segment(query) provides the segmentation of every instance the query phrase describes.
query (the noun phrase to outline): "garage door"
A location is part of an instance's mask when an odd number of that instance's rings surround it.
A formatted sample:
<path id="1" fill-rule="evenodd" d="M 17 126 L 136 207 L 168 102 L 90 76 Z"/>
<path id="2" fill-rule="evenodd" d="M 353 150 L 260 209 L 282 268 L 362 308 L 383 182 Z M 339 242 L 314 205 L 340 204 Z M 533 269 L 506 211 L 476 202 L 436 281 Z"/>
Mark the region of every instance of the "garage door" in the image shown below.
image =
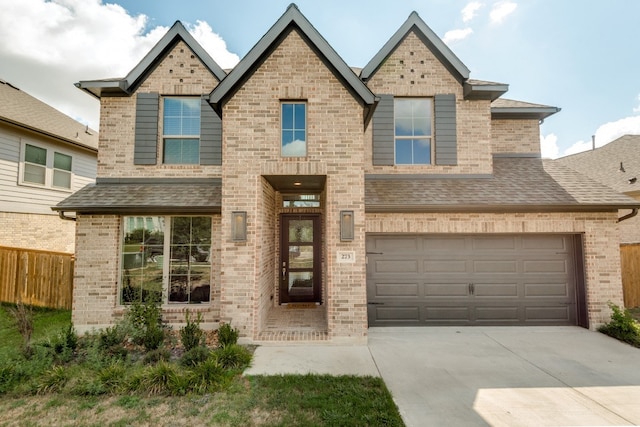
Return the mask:
<path id="1" fill-rule="evenodd" d="M 577 325 L 576 280 L 576 236 L 564 235 L 387 235 L 367 235 L 367 273 L 368 319 L 370 326 L 434 325 Z"/>

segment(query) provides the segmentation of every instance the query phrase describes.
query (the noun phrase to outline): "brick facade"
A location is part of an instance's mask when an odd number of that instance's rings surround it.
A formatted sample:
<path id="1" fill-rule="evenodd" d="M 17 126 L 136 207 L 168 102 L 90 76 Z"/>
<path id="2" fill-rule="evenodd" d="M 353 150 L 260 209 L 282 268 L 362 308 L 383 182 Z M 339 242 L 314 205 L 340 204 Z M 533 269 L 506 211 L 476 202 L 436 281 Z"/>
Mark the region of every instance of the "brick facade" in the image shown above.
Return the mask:
<path id="1" fill-rule="evenodd" d="M 540 135 L 539 124 L 537 120 L 505 120 L 493 119 L 491 123 L 492 153 L 497 154 L 510 154 L 515 153 L 540 154 Z"/>
<path id="2" fill-rule="evenodd" d="M 73 253 L 75 249 L 75 222 L 63 220 L 56 215 L 46 215 L 22 213 L 0 212 L 0 245 L 4 246 L 60 252 Z"/>

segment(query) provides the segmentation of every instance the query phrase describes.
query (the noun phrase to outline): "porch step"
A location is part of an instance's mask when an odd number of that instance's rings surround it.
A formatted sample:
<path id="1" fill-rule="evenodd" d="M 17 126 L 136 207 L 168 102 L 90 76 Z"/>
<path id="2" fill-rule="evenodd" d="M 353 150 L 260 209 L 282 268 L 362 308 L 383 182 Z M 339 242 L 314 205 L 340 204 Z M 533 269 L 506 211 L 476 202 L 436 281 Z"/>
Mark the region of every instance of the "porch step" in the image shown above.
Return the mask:
<path id="1" fill-rule="evenodd" d="M 256 343 L 263 342 L 275 343 L 276 342 L 310 342 L 325 341 L 329 340 L 328 331 L 324 330 L 307 330 L 302 329 L 298 330 L 263 331 L 257 335 Z"/>

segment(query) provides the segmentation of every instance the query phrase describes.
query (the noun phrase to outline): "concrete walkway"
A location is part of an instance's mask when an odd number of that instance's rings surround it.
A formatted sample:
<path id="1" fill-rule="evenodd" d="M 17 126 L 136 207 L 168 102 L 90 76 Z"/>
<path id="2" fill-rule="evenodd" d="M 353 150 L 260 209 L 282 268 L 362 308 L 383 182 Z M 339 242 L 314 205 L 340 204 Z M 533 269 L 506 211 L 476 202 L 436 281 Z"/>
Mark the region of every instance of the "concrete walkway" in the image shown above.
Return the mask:
<path id="1" fill-rule="evenodd" d="M 258 347 L 253 366 L 246 374 L 317 373 L 369 375 L 381 375 L 393 395 L 407 426 L 443 425 L 478 426 L 640 425 L 640 350 L 619 342 L 601 334 L 576 327 L 495 327 L 489 328 L 424 327 L 420 328 L 373 328 L 369 330 L 368 346 L 305 346 Z"/>

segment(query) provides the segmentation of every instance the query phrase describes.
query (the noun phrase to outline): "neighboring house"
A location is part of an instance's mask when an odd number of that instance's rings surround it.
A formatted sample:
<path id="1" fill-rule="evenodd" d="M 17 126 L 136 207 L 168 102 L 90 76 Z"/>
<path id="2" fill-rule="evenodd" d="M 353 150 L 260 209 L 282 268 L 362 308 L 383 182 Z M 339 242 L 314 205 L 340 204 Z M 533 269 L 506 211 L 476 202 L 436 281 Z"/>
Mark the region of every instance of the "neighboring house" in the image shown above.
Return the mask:
<path id="1" fill-rule="evenodd" d="M 499 98 L 509 89 L 506 84 L 469 79 L 469 70 L 414 12 L 357 76 L 342 59 L 293 4 L 227 76 L 178 21 L 140 63 L 124 78 L 80 82 L 78 86 L 102 101 L 98 180 L 54 207 L 58 211 L 78 213 L 73 323 L 81 331 L 110 325 L 120 317 L 130 300 L 160 296 L 166 322 L 183 324 L 186 310 L 201 313 L 206 328 L 230 321 L 247 341 L 292 340 L 365 341 L 369 325 L 578 325 L 594 328 L 608 319 L 607 301 L 622 302 L 617 222 L 619 209 L 639 207 L 640 203 L 555 163 L 540 159 L 539 122 L 560 109 Z M 130 217 L 150 217 L 149 224 Z"/>
<path id="2" fill-rule="evenodd" d="M 98 133 L 6 82 L 0 79 L 0 245 L 4 246 L 74 253 L 75 243 L 75 222 L 62 220 L 51 207 L 86 185 L 95 181 L 97 165 Z"/>
<path id="3" fill-rule="evenodd" d="M 640 201 L 640 135 L 625 135 L 602 147 L 557 159 L 557 163 L 567 166 L 584 175 L 619 192 Z M 640 243 L 640 215 L 628 219 L 620 224 L 620 243 Z M 630 211 L 620 211 L 619 216 L 629 215 Z"/>

